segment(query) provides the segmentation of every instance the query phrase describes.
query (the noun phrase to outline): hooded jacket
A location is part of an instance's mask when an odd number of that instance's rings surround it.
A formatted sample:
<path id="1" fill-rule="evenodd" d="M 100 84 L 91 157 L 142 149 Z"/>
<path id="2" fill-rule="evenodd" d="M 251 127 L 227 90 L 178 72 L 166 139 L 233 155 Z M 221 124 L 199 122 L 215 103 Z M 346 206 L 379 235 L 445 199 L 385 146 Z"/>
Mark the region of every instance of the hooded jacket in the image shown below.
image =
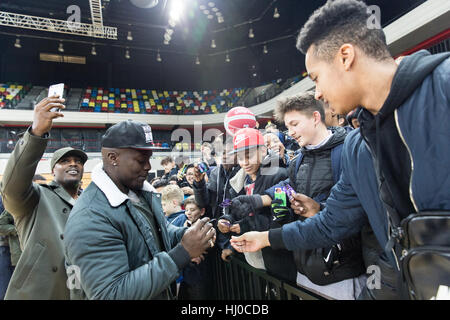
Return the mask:
<path id="1" fill-rule="evenodd" d="M 394 189 L 396 184 L 400 190 L 398 196 L 404 198 L 394 205 L 399 212 L 412 213 L 408 200 L 412 203 L 413 211 L 434 210 L 450 210 L 450 198 L 448 194 L 450 187 L 450 169 L 447 165 L 450 161 L 449 137 L 450 129 L 450 53 L 431 55 L 426 51 L 420 51 L 403 59 L 395 73 L 390 92 L 382 108 L 378 120 L 378 131 L 375 118 L 375 126 L 366 119 L 367 111 L 359 115 L 365 129 L 351 131 L 344 142 L 341 164 L 343 172 L 339 181 L 332 189 L 324 210 L 313 217 L 304 221 L 296 221 L 269 232 L 269 240 L 272 247 L 293 249 L 324 247 L 360 231 L 364 224 L 369 221 L 379 243 L 384 249 L 389 239 L 388 216 L 385 208 L 386 200 L 382 193 L 382 203 L 375 168 L 381 168 L 385 177 L 380 179 L 382 189 L 388 187 Z M 394 167 L 387 166 L 394 153 L 400 155 Z M 399 270 L 397 258 L 392 254 L 388 255 L 393 266 Z M 395 171 L 398 165 L 408 167 L 399 171 Z M 408 189 L 408 199 L 405 199 L 404 187 Z M 405 159 L 403 147 L 406 148 L 408 157 Z M 380 154 L 379 163 L 373 163 Z M 395 121 L 395 128 L 392 123 L 392 117 Z M 400 142 L 395 136 L 400 136 Z"/>
<path id="2" fill-rule="evenodd" d="M 338 127 L 330 127 L 332 134 L 324 144 L 314 149 L 301 148 L 301 158 L 297 161 L 293 161 L 289 168 L 289 180 L 281 183 L 280 186 L 286 182 L 292 186 L 296 192 L 304 194 L 314 199 L 319 202 L 325 201 L 339 176 L 341 168 L 338 161 L 341 154 L 342 148 L 335 148 L 344 143 L 347 132 L 344 128 Z M 299 272 L 308 277 L 309 280 L 318 285 L 325 285 L 356 277 L 364 272 L 364 265 L 362 260 L 360 235 L 358 234 L 344 239 L 337 244 L 323 248 L 311 249 L 301 249 L 293 250 L 294 259 Z M 265 192 L 274 198 L 274 191 L 275 186 Z M 336 150 L 337 155 L 332 156 L 332 150 Z M 299 218 L 295 214 L 293 218 Z M 301 216 L 299 220 L 305 220 Z"/>

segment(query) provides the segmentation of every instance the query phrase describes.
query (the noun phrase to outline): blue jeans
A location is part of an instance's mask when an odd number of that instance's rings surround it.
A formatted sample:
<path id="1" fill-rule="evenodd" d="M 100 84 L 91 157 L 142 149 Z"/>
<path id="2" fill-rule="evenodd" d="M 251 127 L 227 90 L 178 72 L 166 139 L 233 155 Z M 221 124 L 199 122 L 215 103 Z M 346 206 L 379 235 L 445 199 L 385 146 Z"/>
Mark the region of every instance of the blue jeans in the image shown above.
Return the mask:
<path id="1" fill-rule="evenodd" d="M 9 282 L 14 270 L 14 268 L 11 264 L 11 262 L 9 246 L 0 246 L 0 300 L 3 300 L 8 286 Z"/>

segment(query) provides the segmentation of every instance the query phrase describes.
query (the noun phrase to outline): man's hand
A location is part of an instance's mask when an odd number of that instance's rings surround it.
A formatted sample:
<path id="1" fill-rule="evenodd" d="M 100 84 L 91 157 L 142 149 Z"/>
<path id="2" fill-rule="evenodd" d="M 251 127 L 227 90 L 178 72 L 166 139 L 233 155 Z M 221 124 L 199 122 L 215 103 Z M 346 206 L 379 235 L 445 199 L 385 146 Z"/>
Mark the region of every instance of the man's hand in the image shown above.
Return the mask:
<path id="1" fill-rule="evenodd" d="M 271 144 L 271 148 L 272 152 L 279 155 L 282 159 L 284 159 L 285 149 L 284 145 L 280 142 L 275 142 Z"/>
<path id="2" fill-rule="evenodd" d="M 223 249 L 221 255 L 221 259 L 226 262 L 229 262 L 230 261 L 230 257 L 233 255 L 233 251 L 230 249 Z"/>
<path id="3" fill-rule="evenodd" d="M 268 231 L 260 232 L 252 231 L 244 234 L 238 237 L 232 236 L 230 242 L 234 249 L 240 252 L 255 252 L 265 247 L 270 246 L 270 243 L 268 237 Z"/>
<path id="4" fill-rule="evenodd" d="M 53 108 L 65 109 L 65 107 L 62 103 L 66 100 L 65 99 L 61 99 L 57 96 L 53 96 L 51 97 L 45 98 L 36 105 L 34 110 L 33 121 L 31 132 L 34 135 L 38 136 L 42 136 L 51 130 L 53 119 L 65 116 L 62 113 L 58 112 L 53 112 L 49 111 Z"/>
<path id="5" fill-rule="evenodd" d="M 316 213 L 320 211 L 320 204 L 311 198 L 307 196 L 302 194 L 297 193 L 293 195 L 294 201 L 291 201 L 291 207 L 294 211 L 294 213 L 300 215 L 304 217 L 311 217 L 315 215 Z"/>
<path id="6" fill-rule="evenodd" d="M 226 233 L 230 232 L 230 222 L 227 220 L 223 219 L 219 219 L 217 225 L 218 228 L 220 232 L 225 234 Z"/>
<path id="7" fill-rule="evenodd" d="M 196 258 L 203 254 L 206 250 L 214 245 L 214 241 L 216 232 L 212 225 L 208 222 L 210 218 L 204 218 L 196 221 L 191 227 L 187 229 L 182 238 L 181 243 L 186 250 L 189 254 L 191 258 Z"/>
<path id="8" fill-rule="evenodd" d="M 241 233 L 241 231 L 239 223 L 235 224 L 234 224 L 230 227 L 230 231 L 234 233 L 239 234 Z"/>
<path id="9" fill-rule="evenodd" d="M 205 179 L 206 171 L 205 173 L 201 173 L 199 169 L 197 164 L 195 164 L 194 167 L 194 179 L 196 182 L 200 182 L 204 180 Z"/>

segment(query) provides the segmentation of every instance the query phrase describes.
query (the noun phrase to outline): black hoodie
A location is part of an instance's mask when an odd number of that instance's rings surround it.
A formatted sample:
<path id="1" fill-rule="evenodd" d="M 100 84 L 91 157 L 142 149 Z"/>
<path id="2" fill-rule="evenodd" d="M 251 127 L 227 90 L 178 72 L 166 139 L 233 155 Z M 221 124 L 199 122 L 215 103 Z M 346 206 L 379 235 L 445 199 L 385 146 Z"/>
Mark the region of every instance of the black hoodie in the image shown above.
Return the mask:
<path id="1" fill-rule="evenodd" d="M 399 134 L 396 124 L 394 113 L 416 90 L 427 76 L 442 62 L 449 57 L 450 53 L 433 55 L 424 49 L 412 55 L 405 57 L 401 62 L 394 76 L 389 94 L 378 114 L 374 116 L 364 108 L 360 113 L 358 119 L 360 123 L 361 134 L 368 145 L 374 160 L 374 164 L 379 180 L 379 185 L 381 198 L 390 213 L 396 212 L 401 220 L 416 211 L 410 199 L 409 188 L 411 173 L 411 161 L 409 153 Z"/>

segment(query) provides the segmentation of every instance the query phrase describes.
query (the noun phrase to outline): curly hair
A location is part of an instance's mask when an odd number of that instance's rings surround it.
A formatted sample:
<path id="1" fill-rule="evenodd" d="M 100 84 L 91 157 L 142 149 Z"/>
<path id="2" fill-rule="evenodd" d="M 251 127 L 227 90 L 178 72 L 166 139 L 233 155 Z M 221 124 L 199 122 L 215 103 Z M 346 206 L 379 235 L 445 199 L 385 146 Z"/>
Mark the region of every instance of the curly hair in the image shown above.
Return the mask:
<path id="1" fill-rule="evenodd" d="M 368 7 L 363 1 L 355 0 L 328 0 L 327 3 L 315 11 L 309 18 L 299 33 L 297 40 L 297 49 L 305 54 L 311 46 L 314 46 L 313 54 L 327 61 L 332 60 L 339 48 L 346 43 L 351 43 L 360 49 L 367 55 L 378 60 L 382 60 L 391 58 L 386 42 L 385 34 L 381 28 L 376 28 L 372 29 L 368 27 L 368 23 L 371 13 Z"/>

